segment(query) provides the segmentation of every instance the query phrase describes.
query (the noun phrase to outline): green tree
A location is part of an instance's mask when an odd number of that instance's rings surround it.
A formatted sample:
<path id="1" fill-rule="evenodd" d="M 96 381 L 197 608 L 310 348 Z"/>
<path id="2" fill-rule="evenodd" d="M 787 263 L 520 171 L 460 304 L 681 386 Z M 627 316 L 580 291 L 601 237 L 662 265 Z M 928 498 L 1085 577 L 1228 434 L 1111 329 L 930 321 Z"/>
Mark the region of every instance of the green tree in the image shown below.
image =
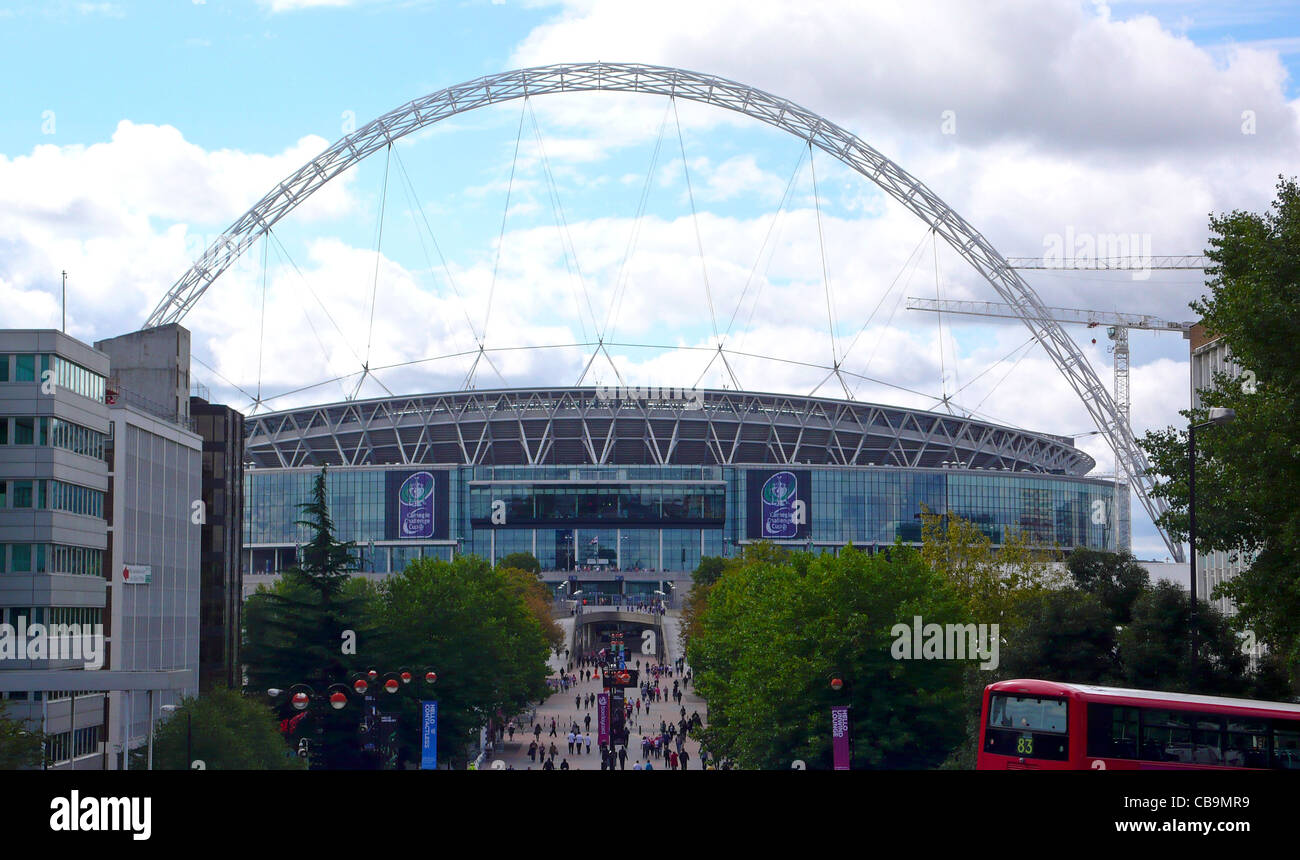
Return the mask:
<path id="1" fill-rule="evenodd" d="M 179 708 L 168 719 L 157 724 L 154 733 L 154 769 L 188 769 L 197 759 L 209 770 L 303 770 L 307 763 L 296 755 L 279 730 L 274 712 L 264 701 L 219 687 L 196 698 L 183 698 Z M 190 757 L 187 761 L 187 743 Z"/>
<path id="2" fill-rule="evenodd" d="M 466 761 L 466 751 L 488 719 L 509 717 L 545 697 L 549 646 L 546 629 L 521 588 L 519 571 L 494 568 L 478 556 L 459 556 L 452 562 L 425 558 L 414 561 L 402 572 L 380 582 L 375 610 L 382 617 L 388 632 L 380 651 L 387 664 L 431 668 L 438 673 L 437 686 L 420 696 L 439 700 L 438 761 L 461 767 Z M 417 697 L 402 696 L 397 702 L 404 757 L 413 758 L 420 745 L 420 715 Z"/>
<path id="3" fill-rule="evenodd" d="M 537 619 L 549 648 L 555 651 L 563 650 L 564 641 L 564 630 L 554 619 L 553 604 L 550 589 L 531 572 L 498 564 L 498 569 L 506 579 L 510 587 L 524 603 L 532 615 Z"/>
<path id="4" fill-rule="evenodd" d="M 1259 640 L 1283 656 L 1295 679 L 1300 658 L 1300 497 L 1292 491 L 1300 482 L 1300 355 L 1293 348 L 1300 335 L 1300 188 L 1294 179 L 1280 179 L 1272 208 L 1263 214 L 1237 211 L 1210 219 L 1211 234 L 1206 284 L 1209 294 L 1192 303 L 1210 334 L 1222 336 L 1232 357 L 1250 376 L 1235 381 L 1219 374 L 1214 387 L 1201 393 L 1205 407 L 1228 407 L 1237 413 L 1232 424 L 1198 430 L 1196 476 L 1197 550 L 1221 550 L 1251 559 L 1249 569 L 1219 589 L 1237 604 L 1239 624 L 1251 628 Z M 1160 522 L 1178 539 L 1187 539 L 1188 505 L 1187 431 L 1182 427 L 1148 432 L 1141 441 L 1151 460 L 1150 473 L 1159 479 L 1153 494 L 1171 506 Z M 1205 419 L 1205 412 L 1182 412 L 1188 422 Z"/>
<path id="5" fill-rule="evenodd" d="M 1007 643 L 1001 657 L 1001 675 L 1005 678 L 1028 678 L 1090 684 L 1112 683 L 1118 677 L 1117 631 L 1109 611 L 1098 597 L 1075 588 L 1065 588 L 1034 596 L 1023 605 L 1018 623 L 1004 633 Z"/>
<path id="6" fill-rule="evenodd" d="M 926 622 L 955 623 L 968 621 L 966 611 L 952 586 L 924 565 L 918 553 L 899 544 L 888 559 L 847 550 L 839 556 L 749 551 L 714 583 L 688 648 L 699 692 L 709 701 L 710 724 L 703 740 L 712 754 L 732 758 L 741 768 L 788 769 L 795 758 L 814 768 L 831 767 L 830 709 L 835 703 L 852 705 L 855 767 L 922 768 L 938 765 L 962 738 L 961 664 L 951 660 L 900 660 L 893 657 L 894 627 L 922 614 Z M 834 674 L 845 678 L 848 688 L 837 694 L 829 685 Z"/>
<path id="7" fill-rule="evenodd" d="M 0 770 L 37 769 L 42 765 L 42 748 L 43 736 L 40 731 L 30 727 L 22 721 L 10 718 L 7 713 L 7 703 L 0 699 Z"/>
<path id="8" fill-rule="evenodd" d="M 1061 584 L 1061 577 L 1051 570 L 1049 555 L 1030 546 L 1025 534 L 1018 532 L 1003 535 L 1003 545 L 995 551 L 991 536 L 973 523 L 950 512 L 942 517 L 922 508 L 922 561 L 952 584 L 980 623 L 1006 625 L 1014 622 L 1020 602 Z"/>
<path id="9" fill-rule="evenodd" d="M 1150 585 L 1148 573 L 1128 551 L 1117 553 L 1094 550 L 1086 547 L 1076 547 L 1067 559 L 1067 568 L 1077 588 L 1096 597 L 1109 614 L 1113 625 L 1123 625 L 1130 621 L 1134 602 L 1147 591 Z"/>
<path id="10" fill-rule="evenodd" d="M 245 603 L 245 653 L 248 688 L 253 695 L 265 695 L 272 689 L 286 691 L 277 699 L 280 718 L 295 721 L 290 724 L 292 736 L 313 742 L 311 766 L 324 769 L 361 768 L 376 765 L 361 753 L 358 729 L 360 722 L 360 706 L 335 711 L 323 703 L 332 684 L 346 684 L 352 674 L 374 666 L 361 661 L 378 652 L 381 634 L 368 607 L 374 594 L 364 580 L 349 577 L 357 565 L 353 543 L 338 541 L 328 506 L 326 469 L 314 481 L 311 500 L 299 505 L 305 518 L 297 522 L 310 530 L 312 540 L 302 545 L 300 563 L 284 573 L 272 589 L 261 589 Z M 302 715 L 291 708 L 287 693 L 295 684 L 308 684 L 317 698 Z"/>
<path id="11" fill-rule="evenodd" d="M 536 575 L 541 573 L 541 563 L 534 555 L 528 552 L 515 552 L 507 555 L 498 561 L 497 566 L 503 568 L 511 568 L 528 572 Z"/>
<path id="12" fill-rule="evenodd" d="M 1222 614 L 1208 604 L 1201 605 L 1195 615 L 1201 661 L 1195 667 L 1189 660 L 1193 619 L 1187 591 L 1175 583 L 1161 582 L 1146 591 L 1133 603 L 1131 623 L 1118 634 L 1124 686 L 1170 692 L 1194 692 L 1212 695 L 1243 695 L 1251 692 L 1253 679 L 1248 672 L 1248 662 L 1232 629 Z"/>
<path id="13" fill-rule="evenodd" d="M 726 558 L 711 556 L 704 556 L 697 567 L 692 573 L 693 584 L 708 586 L 714 583 L 722 576 L 726 563 Z"/>

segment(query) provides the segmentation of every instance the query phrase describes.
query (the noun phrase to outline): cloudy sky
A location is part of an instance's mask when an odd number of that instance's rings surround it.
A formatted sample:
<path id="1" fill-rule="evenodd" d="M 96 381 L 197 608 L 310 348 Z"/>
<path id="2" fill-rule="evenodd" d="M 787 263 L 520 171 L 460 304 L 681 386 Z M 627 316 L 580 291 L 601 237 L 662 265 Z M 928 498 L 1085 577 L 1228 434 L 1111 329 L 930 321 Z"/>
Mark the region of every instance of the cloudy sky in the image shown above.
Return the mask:
<path id="1" fill-rule="evenodd" d="M 1200 253 L 1210 213 L 1267 208 L 1279 174 L 1295 174 L 1300 141 L 1300 13 L 1291 2 L 1076 2 L 1072 0 L 917 0 L 913 2 L 726 0 L 510 0 L 279 0 L 152 3 L 12 2 L 0 5 L 0 168 L 0 327 L 59 327 L 61 271 L 67 271 L 68 332 L 88 342 L 138 328 L 207 245 L 281 180 L 342 136 L 409 100 L 486 75 L 528 66 L 590 61 L 654 63 L 722 76 L 788 99 L 847 129 L 923 182 L 1008 256 L 1037 257 L 1068 242 L 1084 254 L 1090 242 L 1152 255 Z M 193 332 L 194 376 L 218 398 L 247 411 L 401 392 L 577 383 L 733 386 L 836 396 L 973 414 L 1017 427 L 1072 436 L 1110 473 L 1114 459 L 1079 401 L 1021 323 L 907 311 L 907 296 L 998 301 L 999 295 L 911 212 L 852 170 L 796 137 L 738 114 L 678 99 L 596 93 L 540 96 L 470 111 L 417 131 L 333 180 L 284 218 L 221 277 L 183 321 Z M 1188 302 L 1202 293 L 1200 272 L 1025 272 L 1046 305 L 1189 318 Z M 1132 332 L 1132 417 L 1136 432 L 1177 422 L 1189 399 L 1187 343 L 1176 335 Z M 1069 329 L 1107 384 L 1112 364 L 1104 329 Z M 1134 550 L 1161 559 L 1167 550 L 1134 502 Z M 719 341 L 730 351 L 730 372 L 714 358 Z M 582 345 L 604 339 L 609 356 Z M 840 361 L 844 384 L 824 370 Z"/>

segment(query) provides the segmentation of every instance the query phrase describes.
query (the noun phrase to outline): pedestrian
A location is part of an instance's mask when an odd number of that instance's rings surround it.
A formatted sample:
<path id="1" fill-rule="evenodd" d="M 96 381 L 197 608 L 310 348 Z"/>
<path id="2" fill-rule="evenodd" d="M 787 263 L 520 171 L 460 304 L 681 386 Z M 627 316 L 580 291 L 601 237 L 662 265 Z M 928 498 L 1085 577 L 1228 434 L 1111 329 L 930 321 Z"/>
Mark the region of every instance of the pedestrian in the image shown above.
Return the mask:
<path id="1" fill-rule="evenodd" d="M 535 738 L 536 740 L 540 740 L 540 736 L 542 731 L 540 724 L 535 724 L 534 730 Z"/>
<path id="2" fill-rule="evenodd" d="M 562 760 L 559 770 L 569 770 L 570 768 L 566 758 Z"/>
<path id="3" fill-rule="evenodd" d="M 679 758 L 678 753 L 674 751 L 670 755 L 670 769 L 677 770 L 679 762 Z"/>
<path id="4" fill-rule="evenodd" d="M 589 732 L 585 735 L 585 740 L 586 752 L 590 755 L 591 749 L 591 736 Z"/>
<path id="5" fill-rule="evenodd" d="M 555 742 L 551 742 L 549 749 L 549 756 L 552 760 L 559 752 Z"/>
<path id="6" fill-rule="evenodd" d="M 584 724 L 585 728 L 589 733 L 590 729 L 591 717 L 590 713 L 587 713 L 584 719 Z"/>
<path id="7" fill-rule="evenodd" d="M 688 751 L 682 750 L 680 753 L 681 770 L 685 771 L 688 769 L 689 755 Z"/>
<path id="8" fill-rule="evenodd" d="M 574 734 L 571 730 L 567 735 L 568 751 L 569 754 L 573 754 L 574 750 L 574 746 L 575 738 Z"/>
<path id="9" fill-rule="evenodd" d="M 508 724 L 507 730 L 509 737 L 510 742 L 513 742 L 513 737 L 515 730 L 515 726 L 513 721 Z"/>
<path id="10" fill-rule="evenodd" d="M 551 720 L 550 735 L 552 737 L 557 737 L 557 730 L 556 721 L 553 716 Z"/>
<path id="11" fill-rule="evenodd" d="M 618 753 L 620 769 L 621 770 L 625 769 L 626 753 L 626 746 L 619 746 Z"/>
<path id="12" fill-rule="evenodd" d="M 538 745 L 536 741 L 530 743 L 529 748 L 529 753 L 530 761 L 536 761 L 535 757 L 537 752 Z"/>
<path id="13" fill-rule="evenodd" d="M 575 696 L 575 710 L 581 709 L 581 696 Z"/>

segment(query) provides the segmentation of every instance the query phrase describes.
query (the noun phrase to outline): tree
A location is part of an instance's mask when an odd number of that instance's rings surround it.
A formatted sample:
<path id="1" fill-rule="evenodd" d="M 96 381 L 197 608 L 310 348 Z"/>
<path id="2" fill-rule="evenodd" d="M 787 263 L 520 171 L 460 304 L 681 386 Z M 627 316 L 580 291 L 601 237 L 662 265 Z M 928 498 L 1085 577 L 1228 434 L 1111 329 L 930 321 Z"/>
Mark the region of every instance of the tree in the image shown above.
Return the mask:
<path id="1" fill-rule="evenodd" d="M 541 572 L 541 564 L 535 556 L 528 552 L 515 552 L 507 555 L 498 561 L 497 566 L 503 568 L 511 568 L 524 571 L 537 575 Z"/>
<path id="2" fill-rule="evenodd" d="M 1098 597 L 1075 588 L 1066 588 L 1034 596 L 1022 606 L 1020 621 L 1006 632 L 1007 645 L 1002 655 L 1001 675 L 1005 678 L 1036 678 L 1074 683 L 1105 684 L 1114 682 L 1118 677 L 1117 631 L 1109 611 Z"/>
<path id="3" fill-rule="evenodd" d="M 710 722 L 703 741 L 713 755 L 732 758 L 742 768 L 788 769 L 795 758 L 814 768 L 831 767 L 830 708 L 836 704 L 851 705 L 855 767 L 923 768 L 937 765 L 962 738 L 961 663 L 949 660 L 900 660 L 893 657 L 894 626 L 922 615 L 927 623 L 958 623 L 969 619 L 953 587 L 923 564 L 918 553 L 899 544 L 888 559 L 847 549 L 838 557 L 758 549 L 731 563 L 713 585 L 688 647 L 698 690 L 709 702 Z M 847 689 L 837 694 L 829 684 L 835 674 L 847 681 Z"/>
<path id="4" fill-rule="evenodd" d="M 331 685 L 345 683 L 365 665 L 360 661 L 379 652 L 380 634 L 367 607 L 374 595 L 363 579 L 351 580 L 349 573 L 357 567 L 353 543 L 337 541 L 328 506 L 326 472 L 323 468 L 314 483 L 311 500 L 300 505 L 305 518 L 297 522 L 310 530 L 311 540 L 302 546 L 300 564 L 285 572 L 272 589 L 261 589 L 245 603 L 245 656 L 249 691 L 254 695 L 266 695 L 271 688 L 287 691 L 296 684 L 307 684 L 318 698 L 301 718 L 288 726 L 290 733 L 313 741 L 312 766 L 327 769 L 374 767 L 360 752 L 358 707 L 337 711 L 322 705 Z M 280 697 L 280 717 L 286 720 L 300 715 L 290 707 L 287 694 Z"/>
<path id="5" fill-rule="evenodd" d="M 1175 583 L 1161 582 L 1143 593 L 1132 605 L 1132 622 L 1118 634 L 1124 686 L 1170 692 L 1193 692 L 1211 695 L 1245 695 L 1251 691 L 1253 679 L 1248 672 L 1248 662 L 1232 629 L 1222 614 L 1209 605 L 1201 605 L 1195 615 L 1201 659 L 1196 666 L 1189 660 L 1193 619 L 1187 592 Z"/>
<path id="6" fill-rule="evenodd" d="M 697 567 L 692 573 L 692 580 L 694 585 L 700 585 L 709 586 L 716 582 L 722 575 L 726 564 L 726 558 L 711 556 L 704 556 Z"/>
<path id="7" fill-rule="evenodd" d="M 42 767 L 42 745 L 44 738 L 40 731 L 29 727 L 23 721 L 11 719 L 7 714 L 7 703 L 0 699 L 0 770 L 32 769 Z"/>
<path id="8" fill-rule="evenodd" d="M 304 769 L 307 763 L 295 754 L 278 729 L 276 717 L 271 708 L 261 700 L 219 687 L 196 698 L 185 698 L 170 718 L 157 724 L 154 733 L 154 769 L 188 769 L 194 760 L 202 761 L 207 770 L 289 770 Z"/>
<path id="9" fill-rule="evenodd" d="M 1052 572 L 1048 555 L 1032 548 L 1023 532 L 1007 534 L 1001 547 L 995 551 L 990 536 L 973 523 L 950 512 L 942 517 L 922 508 L 922 560 L 932 569 L 952 583 L 977 620 L 983 623 L 1006 625 L 1015 621 L 1019 602 L 1060 584 L 1061 578 Z"/>
<path id="10" fill-rule="evenodd" d="M 562 650 L 565 638 L 563 629 L 556 621 L 552 610 L 553 604 L 549 588 L 535 577 L 533 572 L 498 564 L 498 569 L 506 579 L 509 586 L 522 601 L 538 622 L 548 646 L 555 651 Z"/>
<path id="11" fill-rule="evenodd" d="M 1239 211 L 1210 219 L 1210 267 L 1206 271 L 1209 294 L 1190 304 L 1201 316 L 1208 334 L 1221 336 L 1233 358 L 1248 376 L 1234 380 L 1218 374 L 1214 387 L 1201 392 L 1204 407 L 1229 407 L 1237 413 L 1231 424 L 1198 430 L 1196 475 L 1197 551 L 1221 550 L 1251 560 L 1248 569 L 1215 592 L 1236 602 L 1240 626 L 1251 628 L 1259 640 L 1284 657 L 1295 679 L 1300 658 L 1300 498 L 1293 490 L 1300 482 L 1300 356 L 1293 347 L 1300 337 L 1300 188 L 1295 179 L 1280 179 L 1271 210 L 1262 214 Z M 1187 431 L 1185 427 L 1148 432 L 1141 441 L 1158 481 L 1152 494 L 1171 505 L 1161 522 L 1177 540 L 1187 538 L 1188 510 Z M 1184 411 L 1188 422 L 1205 420 L 1205 412 Z"/>
<path id="12" fill-rule="evenodd" d="M 478 730 L 490 719 L 516 714 L 546 696 L 549 647 L 546 630 L 521 583 L 522 572 L 492 567 L 478 556 L 460 556 L 451 562 L 426 558 L 413 561 L 404 571 L 380 582 L 374 611 L 382 618 L 389 635 L 382 641 L 381 658 L 386 664 L 433 668 L 438 674 L 437 685 L 426 695 L 439 701 L 438 760 L 457 766 L 465 764 L 467 746 L 477 740 Z M 398 700 L 399 730 L 406 756 L 412 757 L 419 744 L 421 726 L 418 700 L 404 696 Z M 535 579 L 526 578 L 530 587 L 538 586 Z"/>
<path id="13" fill-rule="evenodd" d="M 1067 559 L 1067 568 L 1077 588 L 1098 598 L 1115 625 L 1123 625 L 1130 622 L 1133 604 L 1149 587 L 1149 576 L 1145 568 L 1138 563 L 1132 553 L 1127 551 L 1116 553 L 1095 550 L 1085 547 L 1076 547 Z"/>

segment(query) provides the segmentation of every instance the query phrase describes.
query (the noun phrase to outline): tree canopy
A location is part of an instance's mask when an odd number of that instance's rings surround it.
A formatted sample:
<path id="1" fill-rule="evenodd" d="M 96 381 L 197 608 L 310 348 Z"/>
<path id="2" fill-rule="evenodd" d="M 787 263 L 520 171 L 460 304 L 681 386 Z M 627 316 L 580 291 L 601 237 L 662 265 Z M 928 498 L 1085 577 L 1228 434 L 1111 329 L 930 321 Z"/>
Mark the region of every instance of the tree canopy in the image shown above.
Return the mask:
<path id="1" fill-rule="evenodd" d="M 839 556 L 778 552 L 758 544 L 730 563 L 712 585 L 688 645 L 697 688 L 709 703 L 710 724 L 704 740 L 713 755 L 730 758 L 743 768 L 788 769 L 796 758 L 813 768 L 831 767 L 830 707 L 837 704 L 851 705 L 854 767 L 923 768 L 939 764 L 962 738 L 961 664 L 943 660 L 896 660 L 891 653 L 894 626 L 921 614 L 926 622 L 955 623 L 970 620 L 954 588 L 925 566 L 917 552 L 898 545 L 889 559 L 847 549 Z M 838 693 L 831 689 L 830 678 L 839 675 L 848 686 Z"/>
<path id="2" fill-rule="evenodd" d="M 22 721 L 13 719 L 7 714 L 7 703 L 0 699 L 0 770 L 11 770 L 40 768 L 42 761 L 42 734 L 37 730 L 26 726 Z"/>
<path id="3" fill-rule="evenodd" d="M 1300 329 L 1300 188 L 1294 179 L 1280 179 L 1271 209 L 1263 214 L 1240 211 L 1210 218 L 1211 242 L 1206 255 L 1214 264 L 1206 270 L 1208 292 L 1190 306 L 1201 315 L 1207 334 L 1222 337 L 1232 358 L 1244 369 L 1240 380 L 1218 374 L 1214 386 L 1202 392 L 1203 406 L 1235 409 L 1235 421 L 1197 431 L 1196 502 L 1198 551 L 1224 550 L 1249 561 L 1249 568 L 1216 592 L 1234 600 L 1241 623 L 1292 666 L 1293 679 L 1300 663 L 1300 497 L 1292 491 L 1300 482 L 1300 356 L 1294 348 Z M 1141 440 L 1158 482 L 1153 494 L 1171 505 L 1161 522 L 1177 540 L 1188 537 L 1188 433 L 1185 426 L 1149 432 Z M 1206 412 L 1183 411 L 1188 422 L 1205 420 Z"/>
<path id="4" fill-rule="evenodd" d="M 155 726 L 153 769 L 188 769 L 198 760 L 206 770 L 296 770 L 306 768 L 306 763 L 287 746 L 279 730 L 274 712 L 261 698 L 247 697 L 237 692 L 218 687 L 195 698 L 184 698 L 176 712 Z"/>

